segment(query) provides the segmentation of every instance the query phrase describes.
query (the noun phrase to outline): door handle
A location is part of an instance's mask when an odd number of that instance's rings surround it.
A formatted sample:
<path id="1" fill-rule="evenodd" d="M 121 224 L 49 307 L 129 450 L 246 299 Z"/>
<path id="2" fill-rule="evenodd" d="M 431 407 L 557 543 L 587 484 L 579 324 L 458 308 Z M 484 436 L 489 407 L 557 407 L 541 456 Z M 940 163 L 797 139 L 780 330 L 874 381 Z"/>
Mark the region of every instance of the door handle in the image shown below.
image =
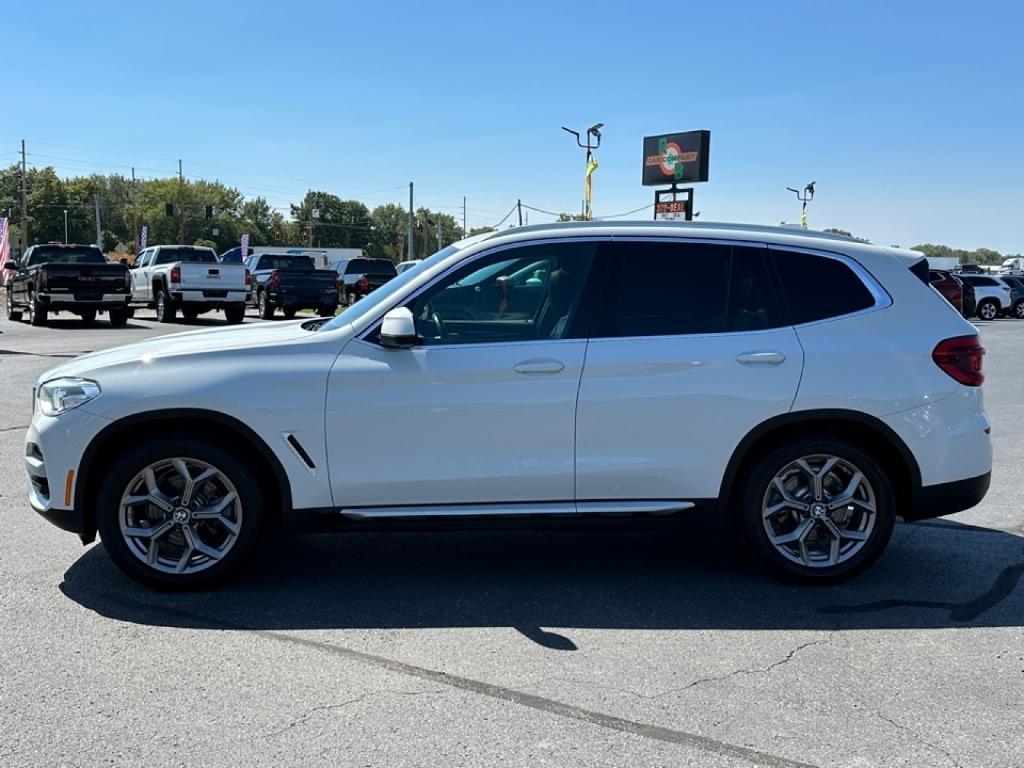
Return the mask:
<path id="1" fill-rule="evenodd" d="M 545 373 L 552 374 L 561 372 L 564 368 L 564 364 L 559 361 L 551 359 L 537 359 L 520 362 L 513 367 L 514 371 L 521 374 L 532 374 Z"/>
<path id="2" fill-rule="evenodd" d="M 785 361 L 785 355 L 780 352 L 772 351 L 762 351 L 745 353 L 736 356 L 736 361 L 745 365 L 755 364 L 778 365 Z"/>

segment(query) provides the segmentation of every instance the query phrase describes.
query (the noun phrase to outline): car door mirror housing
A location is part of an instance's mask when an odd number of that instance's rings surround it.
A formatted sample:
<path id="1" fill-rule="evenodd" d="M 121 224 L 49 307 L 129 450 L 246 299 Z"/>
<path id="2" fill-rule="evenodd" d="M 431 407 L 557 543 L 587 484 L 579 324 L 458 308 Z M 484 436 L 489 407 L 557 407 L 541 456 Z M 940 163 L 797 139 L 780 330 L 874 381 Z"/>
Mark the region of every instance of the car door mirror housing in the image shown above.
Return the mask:
<path id="1" fill-rule="evenodd" d="M 18 268 L 18 264 L 13 261 L 8 261 L 4 264 L 3 268 L 6 272 L 7 270 L 16 271 Z"/>
<path id="2" fill-rule="evenodd" d="M 416 346 L 418 342 L 414 319 L 410 310 L 405 307 L 397 307 L 386 313 L 383 319 L 380 334 L 380 345 L 385 348 L 398 349 L 406 349 Z"/>

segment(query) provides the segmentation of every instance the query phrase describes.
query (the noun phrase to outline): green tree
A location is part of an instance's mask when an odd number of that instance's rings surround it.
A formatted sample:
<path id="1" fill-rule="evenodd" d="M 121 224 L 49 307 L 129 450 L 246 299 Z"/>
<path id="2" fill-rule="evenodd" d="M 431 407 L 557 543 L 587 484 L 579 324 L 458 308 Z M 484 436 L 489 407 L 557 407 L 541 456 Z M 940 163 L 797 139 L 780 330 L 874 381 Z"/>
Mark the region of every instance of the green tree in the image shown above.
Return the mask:
<path id="1" fill-rule="evenodd" d="M 407 247 L 408 212 L 401 206 L 396 204 L 383 204 L 374 208 L 370 216 L 373 229 L 368 250 L 369 254 L 378 258 L 387 258 L 397 263 L 404 260 Z"/>
<path id="2" fill-rule="evenodd" d="M 332 194 L 321 191 L 310 191 L 300 204 L 291 206 L 292 219 L 302 227 L 306 237 L 304 243 L 309 243 L 309 232 L 312 227 L 312 244 L 319 247 L 343 247 L 367 249 L 371 241 L 372 223 L 369 210 L 363 203 L 353 200 L 343 200 Z"/>

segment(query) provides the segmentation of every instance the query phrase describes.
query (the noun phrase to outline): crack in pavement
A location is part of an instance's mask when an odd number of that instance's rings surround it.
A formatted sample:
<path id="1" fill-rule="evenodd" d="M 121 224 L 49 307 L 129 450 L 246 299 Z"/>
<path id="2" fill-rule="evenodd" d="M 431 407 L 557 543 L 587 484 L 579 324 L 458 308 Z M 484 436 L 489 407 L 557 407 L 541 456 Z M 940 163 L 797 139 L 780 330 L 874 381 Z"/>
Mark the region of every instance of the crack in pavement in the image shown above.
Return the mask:
<path id="1" fill-rule="evenodd" d="M 66 353 L 42 353 L 14 350 L 0 349 L 0 355 L 20 355 L 47 358 L 76 358 L 82 355 L 91 354 L 93 350 L 82 351 Z"/>
<path id="2" fill-rule="evenodd" d="M 116 593 L 105 593 L 103 597 L 113 603 L 139 610 L 147 610 L 159 616 L 174 616 L 215 629 L 242 630 L 256 636 L 333 655 L 393 673 L 409 676 L 494 699 L 526 707 L 549 714 L 615 731 L 734 758 L 758 766 L 773 768 L 817 768 L 812 765 L 758 750 L 721 741 L 707 736 L 625 719 L 490 683 L 423 667 L 320 640 L 313 640 L 285 632 L 260 629 L 224 619 L 206 616 L 183 609 L 140 602 Z"/>
<path id="3" fill-rule="evenodd" d="M 4 432 L 20 430 L 27 429 L 28 425 L 22 426 L 16 426 L 12 427 L 0 428 L 0 432 Z"/>
<path id="4" fill-rule="evenodd" d="M 679 693 L 704 684 L 723 681 L 739 675 L 762 674 L 767 674 L 775 669 L 788 663 L 800 652 L 810 647 L 828 644 L 832 641 L 834 632 L 830 632 L 826 638 L 801 644 L 791 650 L 781 659 L 763 668 L 743 669 L 735 670 L 724 675 L 699 679 L 681 687 L 665 691 L 649 698 L 659 698 L 674 693 Z"/>
<path id="5" fill-rule="evenodd" d="M 306 710 L 303 714 L 284 727 L 265 735 L 263 738 L 268 739 L 274 738 L 308 721 L 312 715 L 318 712 L 343 708 L 349 705 L 360 702 L 372 696 L 391 694 L 396 694 L 412 696 L 430 692 L 422 691 L 401 691 L 383 690 L 381 691 L 371 691 L 354 698 L 335 704 L 315 706 Z"/>
<path id="6" fill-rule="evenodd" d="M 962 764 L 948 751 L 942 747 L 927 741 L 923 738 L 914 730 L 895 721 L 879 712 L 876 711 L 871 713 L 876 717 L 888 723 L 900 731 L 910 734 L 916 742 L 935 752 L 942 754 L 957 768 L 963 768 Z"/>

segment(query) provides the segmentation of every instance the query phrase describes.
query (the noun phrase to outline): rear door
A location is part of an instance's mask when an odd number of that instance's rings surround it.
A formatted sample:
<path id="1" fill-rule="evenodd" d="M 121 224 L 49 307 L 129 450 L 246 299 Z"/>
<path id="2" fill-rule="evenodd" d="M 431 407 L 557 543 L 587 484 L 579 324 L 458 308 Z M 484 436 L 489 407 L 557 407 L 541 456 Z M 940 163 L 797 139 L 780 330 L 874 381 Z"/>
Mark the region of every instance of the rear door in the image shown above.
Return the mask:
<path id="1" fill-rule="evenodd" d="M 740 440 L 762 421 L 790 410 L 800 379 L 804 356 L 794 330 L 785 320 L 770 278 L 763 244 L 639 239 L 618 241 L 612 246 L 606 287 L 596 312 L 580 387 L 577 411 L 576 493 L 578 502 L 614 499 L 655 500 L 695 500 L 717 498 L 726 465 Z"/>

